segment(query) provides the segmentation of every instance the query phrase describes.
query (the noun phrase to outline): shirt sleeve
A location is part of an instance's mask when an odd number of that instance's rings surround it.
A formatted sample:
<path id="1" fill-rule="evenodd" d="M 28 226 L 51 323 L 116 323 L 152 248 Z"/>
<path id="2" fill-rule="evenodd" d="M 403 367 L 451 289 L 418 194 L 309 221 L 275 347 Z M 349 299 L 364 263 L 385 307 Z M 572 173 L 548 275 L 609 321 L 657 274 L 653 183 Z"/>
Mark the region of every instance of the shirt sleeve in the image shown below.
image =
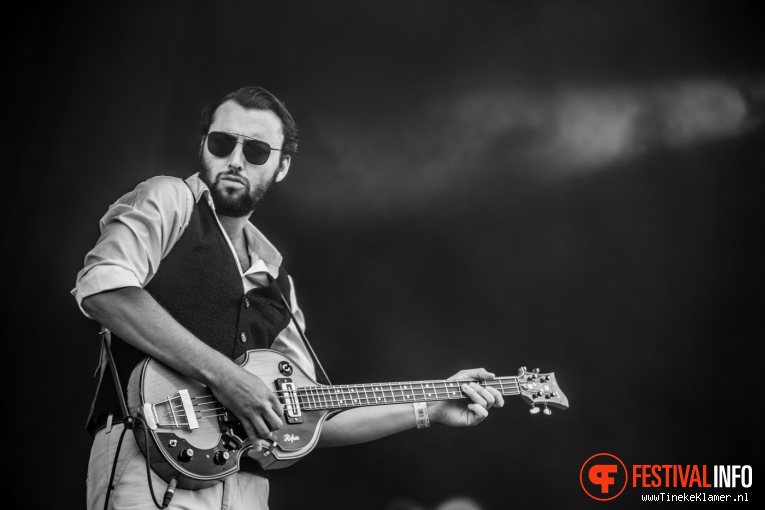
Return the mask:
<path id="1" fill-rule="evenodd" d="M 156 273 L 161 261 L 178 240 L 188 224 L 193 205 L 193 194 L 186 184 L 179 178 L 160 176 L 145 181 L 111 205 L 99 223 L 101 234 L 95 246 L 86 255 L 83 269 L 78 273 L 75 288 L 71 291 L 82 311 L 81 303 L 84 298 L 101 292 L 126 287 L 144 287 Z"/>

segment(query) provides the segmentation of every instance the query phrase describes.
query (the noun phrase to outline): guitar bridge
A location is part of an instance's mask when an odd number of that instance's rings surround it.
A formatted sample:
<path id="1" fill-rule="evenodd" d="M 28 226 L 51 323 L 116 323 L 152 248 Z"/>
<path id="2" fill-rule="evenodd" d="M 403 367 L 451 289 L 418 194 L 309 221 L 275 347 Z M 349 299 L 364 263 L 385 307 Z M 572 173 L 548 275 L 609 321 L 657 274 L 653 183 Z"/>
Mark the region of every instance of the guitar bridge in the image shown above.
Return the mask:
<path id="1" fill-rule="evenodd" d="M 275 382 L 278 391 L 280 395 L 280 399 L 285 407 L 285 411 L 284 416 L 288 424 L 296 424 L 303 423 L 303 419 L 297 395 L 297 389 L 290 378 L 278 378 Z"/>

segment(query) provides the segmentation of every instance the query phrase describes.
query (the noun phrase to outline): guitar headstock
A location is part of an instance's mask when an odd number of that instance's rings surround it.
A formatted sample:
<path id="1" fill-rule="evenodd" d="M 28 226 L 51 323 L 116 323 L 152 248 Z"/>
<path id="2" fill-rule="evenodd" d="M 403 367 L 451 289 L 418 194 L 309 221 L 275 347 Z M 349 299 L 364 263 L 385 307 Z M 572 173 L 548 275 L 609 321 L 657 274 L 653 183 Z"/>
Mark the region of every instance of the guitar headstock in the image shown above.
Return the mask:
<path id="1" fill-rule="evenodd" d="M 520 367 L 517 379 L 521 398 L 532 406 L 531 414 L 537 414 L 542 407 L 544 414 L 550 415 L 551 411 L 548 406 L 564 409 L 569 407 L 568 400 L 558 386 L 554 373 L 540 374 L 539 369 L 535 369 L 529 372 L 525 367 Z"/>

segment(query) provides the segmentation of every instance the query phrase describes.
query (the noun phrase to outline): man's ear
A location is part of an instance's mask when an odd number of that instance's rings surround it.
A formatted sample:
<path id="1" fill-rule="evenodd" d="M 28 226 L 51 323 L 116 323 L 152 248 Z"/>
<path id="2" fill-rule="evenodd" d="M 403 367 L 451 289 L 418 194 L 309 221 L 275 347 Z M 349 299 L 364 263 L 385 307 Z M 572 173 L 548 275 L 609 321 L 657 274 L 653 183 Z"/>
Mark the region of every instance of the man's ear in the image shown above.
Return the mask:
<path id="1" fill-rule="evenodd" d="M 287 155 L 280 160 L 279 166 L 277 170 L 276 178 L 276 182 L 282 181 L 287 175 L 290 167 L 291 161 L 291 156 Z"/>

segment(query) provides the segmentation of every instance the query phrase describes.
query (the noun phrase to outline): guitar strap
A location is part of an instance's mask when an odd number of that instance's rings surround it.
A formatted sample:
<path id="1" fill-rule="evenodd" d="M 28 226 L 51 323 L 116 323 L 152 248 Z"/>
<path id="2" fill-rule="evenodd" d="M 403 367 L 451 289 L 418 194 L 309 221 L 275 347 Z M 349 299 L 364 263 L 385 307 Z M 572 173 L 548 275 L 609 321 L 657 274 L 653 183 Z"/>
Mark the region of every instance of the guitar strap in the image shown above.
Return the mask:
<path id="1" fill-rule="evenodd" d="M 283 302 L 286 307 L 287 311 L 295 325 L 297 330 L 313 361 L 320 371 L 324 379 L 325 379 L 324 384 L 330 385 L 332 384 L 326 372 L 307 339 L 303 331 L 291 310 L 291 306 L 273 277 L 268 273 L 266 273 L 271 284 L 275 286 L 279 293 Z"/>
<path id="2" fill-rule="evenodd" d="M 102 364 L 103 362 L 103 353 L 108 361 L 113 377 L 122 415 L 127 428 L 131 428 L 130 416 L 120 382 L 115 362 L 111 350 L 111 332 L 105 327 L 103 325 L 99 334 L 102 336 Z"/>

